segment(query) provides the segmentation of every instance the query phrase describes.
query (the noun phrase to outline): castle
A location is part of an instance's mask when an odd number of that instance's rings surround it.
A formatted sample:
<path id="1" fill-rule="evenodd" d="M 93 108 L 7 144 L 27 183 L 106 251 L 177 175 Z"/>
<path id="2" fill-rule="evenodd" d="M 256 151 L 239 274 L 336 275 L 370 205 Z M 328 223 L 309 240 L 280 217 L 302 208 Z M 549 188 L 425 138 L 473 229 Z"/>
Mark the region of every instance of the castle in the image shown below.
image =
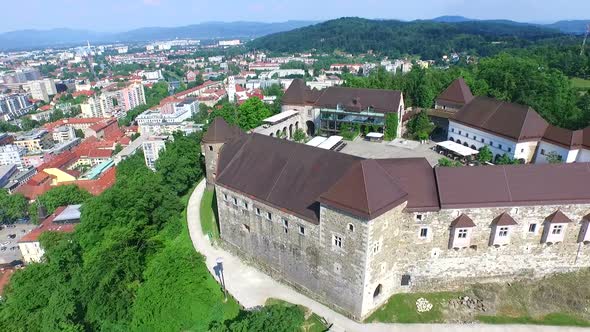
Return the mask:
<path id="1" fill-rule="evenodd" d="M 202 148 L 206 163 L 208 188 L 215 188 L 221 237 L 225 245 L 267 272 L 314 298 L 358 320 L 365 318 L 396 293 L 453 289 L 469 283 L 512 280 L 520 277 L 533 278 L 557 272 L 573 271 L 590 266 L 590 230 L 590 167 L 588 163 L 447 168 L 432 168 L 424 158 L 371 160 L 313 147 L 255 133 L 247 134 L 217 118 L 203 137 Z"/>

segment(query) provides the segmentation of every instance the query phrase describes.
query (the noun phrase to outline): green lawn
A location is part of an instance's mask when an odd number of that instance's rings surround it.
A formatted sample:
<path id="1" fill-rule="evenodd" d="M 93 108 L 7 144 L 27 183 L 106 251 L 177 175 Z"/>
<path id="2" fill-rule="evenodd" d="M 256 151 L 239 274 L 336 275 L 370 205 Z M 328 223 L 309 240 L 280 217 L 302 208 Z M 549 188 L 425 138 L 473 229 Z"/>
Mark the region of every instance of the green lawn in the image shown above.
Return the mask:
<path id="1" fill-rule="evenodd" d="M 526 316 L 522 317 L 494 316 L 479 315 L 477 318 L 481 322 L 489 324 L 528 324 L 543 325 L 566 326 L 573 326 L 590 327 L 590 322 L 565 313 L 552 313 L 539 318 L 534 318 Z"/>
<path id="2" fill-rule="evenodd" d="M 590 80 L 579 78 L 572 78 L 571 81 L 574 87 L 575 88 L 586 89 L 590 88 Z"/>
<path id="3" fill-rule="evenodd" d="M 215 194 L 213 190 L 205 190 L 201 203 L 200 210 L 201 226 L 204 234 L 209 234 L 212 239 L 219 239 L 219 231 L 216 219 L 216 210 L 217 210 Z"/>
<path id="4" fill-rule="evenodd" d="M 443 307 L 450 299 L 458 297 L 461 294 L 453 292 L 439 292 L 437 293 L 418 293 L 398 294 L 394 295 L 379 309 L 366 319 L 366 322 L 401 323 L 431 323 L 444 322 L 443 312 L 442 311 Z M 433 305 L 432 311 L 421 313 L 417 312 L 416 307 L 416 300 L 422 297 L 426 299 Z"/>
<path id="5" fill-rule="evenodd" d="M 305 314 L 306 319 L 303 324 L 301 328 L 303 332 L 324 332 L 328 330 L 328 328 L 322 318 L 305 307 L 300 305 L 295 305 L 291 303 L 282 300 L 276 299 L 270 299 L 266 300 L 265 306 L 273 305 L 296 306 L 300 308 Z"/>

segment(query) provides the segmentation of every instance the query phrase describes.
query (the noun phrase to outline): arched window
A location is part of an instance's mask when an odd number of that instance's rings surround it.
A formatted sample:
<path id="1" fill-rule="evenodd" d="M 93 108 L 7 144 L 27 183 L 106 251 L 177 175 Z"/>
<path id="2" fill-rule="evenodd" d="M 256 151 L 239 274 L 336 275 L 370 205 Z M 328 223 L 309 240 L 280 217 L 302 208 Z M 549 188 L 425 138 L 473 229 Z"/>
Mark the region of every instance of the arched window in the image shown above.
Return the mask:
<path id="1" fill-rule="evenodd" d="M 374 299 L 378 297 L 381 294 L 382 290 L 382 286 L 383 285 L 379 284 L 374 291 L 373 296 Z"/>

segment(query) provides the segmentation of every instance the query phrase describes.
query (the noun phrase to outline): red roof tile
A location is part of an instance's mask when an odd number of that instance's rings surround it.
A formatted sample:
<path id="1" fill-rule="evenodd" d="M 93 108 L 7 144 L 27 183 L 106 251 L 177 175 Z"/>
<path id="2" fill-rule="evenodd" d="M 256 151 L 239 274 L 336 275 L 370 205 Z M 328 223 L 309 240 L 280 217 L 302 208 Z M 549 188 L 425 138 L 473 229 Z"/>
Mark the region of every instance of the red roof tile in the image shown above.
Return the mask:
<path id="1" fill-rule="evenodd" d="M 61 207 L 58 207 L 54 213 L 42 222 L 40 226 L 30 232 L 22 237 L 18 242 L 20 243 L 27 242 L 35 242 L 39 241 L 39 238 L 43 233 L 48 231 L 69 233 L 73 232 L 76 224 L 72 224 L 64 223 L 65 224 L 58 223 L 54 223 L 54 219 L 66 209 L 66 205 Z"/>

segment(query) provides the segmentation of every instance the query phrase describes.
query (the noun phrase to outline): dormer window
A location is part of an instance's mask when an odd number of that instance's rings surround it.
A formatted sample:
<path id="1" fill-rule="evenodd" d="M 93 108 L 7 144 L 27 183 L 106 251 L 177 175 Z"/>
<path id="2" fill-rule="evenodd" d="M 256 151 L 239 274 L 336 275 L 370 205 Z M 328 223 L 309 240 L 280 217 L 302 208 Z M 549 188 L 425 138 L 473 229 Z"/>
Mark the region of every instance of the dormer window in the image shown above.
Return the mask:
<path id="1" fill-rule="evenodd" d="M 542 243 L 554 243 L 563 242 L 565 237 L 565 233 L 568 223 L 571 223 L 571 219 L 568 218 L 564 213 L 558 210 L 546 218 L 544 228 L 542 239 Z"/>
<path id="2" fill-rule="evenodd" d="M 467 215 L 462 214 L 451 223 L 451 230 L 449 242 L 449 249 L 459 249 L 469 247 L 470 245 L 471 234 L 473 229 L 476 225 Z"/>
<path id="3" fill-rule="evenodd" d="M 499 246 L 506 245 L 510 243 L 510 238 L 512 230 L 517 223 L 506 211 L 492 221 L 492 231 L 490 241 L 490 245 Z"/>

